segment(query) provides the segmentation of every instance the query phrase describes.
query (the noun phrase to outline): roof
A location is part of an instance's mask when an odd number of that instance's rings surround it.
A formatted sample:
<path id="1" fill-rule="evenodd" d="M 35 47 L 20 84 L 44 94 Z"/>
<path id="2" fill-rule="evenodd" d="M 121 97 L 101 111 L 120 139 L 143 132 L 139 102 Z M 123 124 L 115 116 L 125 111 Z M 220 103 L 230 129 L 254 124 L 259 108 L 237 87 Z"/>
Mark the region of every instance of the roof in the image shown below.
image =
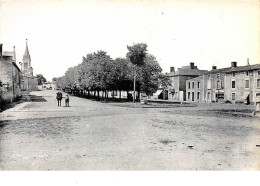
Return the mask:
<path id="1" fill-rule="evenodd" d="M 201 80 L 203 79 L 203 76 L 199 76 L 188 80 L 186 81 L 190 81 Z"/>
<path id="2" fill-rule="evenodd" d="M 259 70 L 260 68 L 260 64 L 257 64 L 253 65 L 248 65 L 244 66 L 234 67 L 229 68 L 222 72 L 227 73 L 239 72 L 244 71 L 255 70 Z"/>
<path id="3" fill-rule="evenodd" d="M 11 62 L 13 63 L 13 67 L 14 65 L 18 70 L 19 71 L 21 72 L 20 68 L 19 68 L 15 62 Z"/>
<path id="4" fill-rule="evenodd" d="M 227 67 L 229 68 L 224 68 L 211 70 L 206 73 L 205 74 L 205 75 L 209 74 L 222 73 L 223 73 L 228 70 L 232 68 L 233 67 Z"/>
<path id="5" fill-rule="evenodd" d="M 6 56 L 13 57 L 14 55 L 14 53 L 9 51 L 3 51 L 3 54 L 1 55 Z"/>
<path id="6" fill-rule="evenodd" d="M 205 70 L 193 69 L 185 69 L 181 68 L 179 69 L 177 70 L 179 71 L 169 73 L 166 75 L 171 76 L 199 76 L 204 74 L 209 71 Z"/>

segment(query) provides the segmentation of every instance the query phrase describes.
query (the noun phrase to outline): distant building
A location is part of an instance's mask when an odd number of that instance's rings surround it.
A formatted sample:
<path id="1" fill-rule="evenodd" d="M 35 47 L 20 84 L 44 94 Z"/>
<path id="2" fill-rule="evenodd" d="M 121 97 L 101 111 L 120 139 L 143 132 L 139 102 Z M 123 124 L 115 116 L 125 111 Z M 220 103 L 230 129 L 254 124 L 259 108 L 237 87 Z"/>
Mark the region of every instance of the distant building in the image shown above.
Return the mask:
<path id="1" fill-rule="evenodd" d="M 0 102 L 4 101 L 5 102 L 11 102 L 15 100 L 20 97 L 21 97 L 21 88 L 22 74 L 19 68 L 14 61 L 14 53 L 12 52 L 5 52 L 1 52 L 0 57 Z"/>
<path id="2" fill-rule="evenodd" d="M 22 71 L 23 77 L 22 90 L 26 90 L 30 91 L 33 90 L 37 90 L 38 86 L 38 81 L 37 77 L 33 76 L 33 69 L 31 65 L 31 56 L 30 56 L 28 47 L 27 38 L 26 41 L 26 46 L 25 51 L 23 56 Z"/>
<path id="3" fill-rule="evenodd" d="M 56 85 L 51 82 L 44 82 L 42 86 L 42 90 L 55 90 Z"/>
<path id="4" fill-rule="evenodd" d="M 170 68 L 170 73 L 166 74 L 170 77 L 172 85 L 172 86 L 169 87 L 167 91 L 168 91 L 168 98 L 169 100 L 180 101 L 186 101 L 186 81 L 193 78 L 200 76 L 209 71 L 205 70 L 199 70 L 196 65 L 195 67 L 193 62 L 191 62 L 190 65 L 186 66 L 184 66 L 176 71 L 175 72 L 175 68 L 173 67 Z"/>

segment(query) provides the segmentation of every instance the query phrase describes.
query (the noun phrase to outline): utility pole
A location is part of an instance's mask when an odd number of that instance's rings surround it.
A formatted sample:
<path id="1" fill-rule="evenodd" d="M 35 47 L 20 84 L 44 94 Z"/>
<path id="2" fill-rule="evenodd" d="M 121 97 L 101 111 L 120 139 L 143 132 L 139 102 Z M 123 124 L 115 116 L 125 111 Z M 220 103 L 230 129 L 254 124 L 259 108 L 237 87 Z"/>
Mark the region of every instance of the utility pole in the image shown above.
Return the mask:
<path id="1" fill-rule="evenodd" d="M 136 67 L 134 71 L 134 92 L 133 92 L 133 102 L 135 103 L 135 97 L 136 96 L 135 93 L 136 93 Z M 135 66 L 134 66 L 135 67 Z"/>

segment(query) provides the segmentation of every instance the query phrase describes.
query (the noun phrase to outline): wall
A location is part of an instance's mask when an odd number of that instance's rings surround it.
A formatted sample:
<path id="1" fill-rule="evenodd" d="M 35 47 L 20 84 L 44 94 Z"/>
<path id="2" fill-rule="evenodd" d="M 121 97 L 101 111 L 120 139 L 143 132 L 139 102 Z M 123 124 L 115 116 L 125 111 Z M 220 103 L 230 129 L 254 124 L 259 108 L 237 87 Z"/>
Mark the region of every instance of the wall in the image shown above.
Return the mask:
<path id="1" fill-rule="evenodd" d="M 191 79 L 186 81 L 186 101 L 192 101 L 192 91 L 194 94 L 194 102 L 204 102 L 204 93 L 203 80 L 203 76 L 201 76 L 201 79 Z M 192 88 L 192 82 L 194 82 L 194 88 Z M 200 95 L 199 99 L 197 98 L 199 92 L 200 94 Z M 200 83 L 199 89 L 198 87 L 198 83 Z M 190 99 L 188 96 L 190 92 Z M 190 84 L 190 89 L 189 86 L 189 82 Z"/>
<path id="2" fill-rule="evenodd" d="M 256 92 L 260 92 L 260 90 L 256 88 L 257 70 L 249 72 L 249 76 L 246 76 L 246 72 L 242 71 L 243 72 L 236 72 L 234 78 L 232 73 L 228 73 L 226 74 L 225 87 L 225 95 L 226 99 L 234 103 L 234 102 L 239 101 L 243 101 L 242 99 L 245 92 L 251 93 L 249 95 L 250 104 L 251 103 L 255 103 L 256 99 Z M 249 88 L 245 88 L 245 81 L 246 79 L 249 80 Z M 233 79 L 235 82 L 235 88 L 231 88 L 232 82 Z M 232 93 L 235 93 L 235 99 L 233 102 L 232 99 Z"/>
<path id="3" fill-rule="evenodd" d="M 0 89 L 1 93 L 1 97 L 2 101 L 9 102 L 11 102 L 19 97 L 21 97 L 21 91 L 20 87 L 21 79 L 21 73 L 19 69 L 16 64 L 12 62 L 12 57 L 10 56 L 4 56 L 4 57 L 0 59 L 0 79 L 3 85 Z"/>
<path id="4" fill-rule="evenodd" d="M 213 73 L 205 75 L 204 76 L 204 83 L 206 84 L 206 88 L 204 94 L 205 92 L 205 101 L 210 102 L 221 102 L 225 101 L 225 89 L 224 90 L 225 82 L 225 78 L 224 73 L 218 72 L 220 73 L 216 72 L 218 73 Z M 224 98 L 219 98 L 218 99 L 217 94 L 219 94 L 223 95 L 224 92 L 224 97 Z M 221 84 L 219 88 L 217 85 L 217 83 L 218 81 L 222 83 Z M 210 93 L 210 98 L 208 98 L 208 93 Z M 209 76 L 210 74 L 210 78 L 209 80 Z M 219 73 L 219 78 L 218 76 Z"/>
<path id="5" fill-rule="evenodd" d="M 23 76 L 22 87 L 21 86 L 22 90 L 30 90 L 28 91 L 37 90 L 38 88 L 38 81 L 36 77 L 32 76 L 33 77 Z"/>

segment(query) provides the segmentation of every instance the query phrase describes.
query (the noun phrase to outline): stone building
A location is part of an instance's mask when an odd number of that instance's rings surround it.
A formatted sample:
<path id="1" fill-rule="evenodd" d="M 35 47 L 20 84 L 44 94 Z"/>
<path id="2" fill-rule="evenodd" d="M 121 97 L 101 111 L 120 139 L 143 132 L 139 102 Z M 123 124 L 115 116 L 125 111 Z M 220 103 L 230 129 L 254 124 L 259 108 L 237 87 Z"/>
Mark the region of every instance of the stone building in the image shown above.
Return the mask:
<path id="1" fill-rule="evenodd" d="M 186 100 L 188 101 L 203 102 L 223 102 L 225 101 L 224 96 L 225 88 L 224 90 L 225 82 L 225 71 L 231 68 L 232 67 L 228 68 L 217 69 L 217 67 L 216 66 L 212 66 L 212 70 L 209 71 L 203 75 L 186 81 L 186 88 L 188 92 L 186 96 Z"/>
<path id="2" fill-rule="evenodd" d="M 194 78 L 186 81 L 186 90 L 187 92 L 186 97 L 186 101 L 205 102 L 204 101 L 204 97 L 205 91 L 204 93 L 205 86 L 203 82 L 204 82 L 203 76 L 199 76 L 199 77 Z"/>
<path id="3" fill-rule="evenodd" d="M 178 101 L 186 101 L 186 81 L 193 78 L 200 76 L 209 71 L 205 70 L 199 70 L 196 65 L 195 67 L 193 62 L 191 62 L 190 65 L 186 66 L 184 66 L 176 71 L 175 71 L 174 67 L 171 67 L 170 69 L 170 73 L 166 74 L 170 77 L 172 85 L 168 88 L 168 98 L 169 100 Z"/>
<path id="4" fill-rule="evenodd" d="M 237 66 L 237 62 L 232 62 L 232 67 L 229 69 L 225 71 L 225 99 L 230 101 L 233 103 L 241 103 L 254 104 L 259 101 L 260 101 L 260 64 L 243 66 Z"/>
<path id="5" fill-rule="evenodd" d="M 22 86 L 22 90 L 26 90 L 30 91 L 33 90 L 37 90 L 38 86 L 38 81 L 37 77 L 33 76 L 33 69 L 31 65 L 31 56 L 30 56 L 28 47 L 27 38 L 26 40 L 26 46 L 25 51 L 23 57 L 22 69 L 23 79 Z"/>
<path id="6" fill-rule="evenodd" d="M 237 62 L 231 62 L 231 66 L 227 68 L 217 69 L 217 67 L 213 66 L 211 71 L 203 75 L 193 79 L 187 80 L 186 85 L 187 92 L 186 99 L 187 101 L 204 102 L 222 102 L 229 101 L 233 103 L 241 103 L 254 104 L 258 101 L 260 101 L 260 64 L 243 66 L 237 66 Z"/>
<path id="7" fill-rule="evenodd" d="M 12 52 L 5 52 L 1 52 L 0 57 L 0 102 L 11 102 L 15 100 L 20 97 L 21 97 L 21 88 L 22 74 L 19 68 L 14 61 L 14 53 Z"/>

